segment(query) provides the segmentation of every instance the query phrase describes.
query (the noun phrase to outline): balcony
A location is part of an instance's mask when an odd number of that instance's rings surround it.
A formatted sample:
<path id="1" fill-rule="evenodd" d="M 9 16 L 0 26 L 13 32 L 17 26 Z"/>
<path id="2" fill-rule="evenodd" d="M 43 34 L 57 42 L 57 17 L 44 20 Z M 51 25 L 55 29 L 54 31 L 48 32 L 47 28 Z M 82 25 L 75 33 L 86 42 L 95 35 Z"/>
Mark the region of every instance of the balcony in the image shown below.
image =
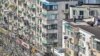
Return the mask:
<path id="1" fill-rule="evenodd" d="M 33 10 L 37 7 L 33 4 L 28 6 L 30 7 L 28 8 L 31 8 Z"/>
<path id="2" fill-rule="evenodd" d="M 64 11 L 64 14 L 68 14 L 69 12 L 69 10 L 67 8 L 66 10 L 62 10 L 63 13 Z"/>
<path id="3" fill-rule="evenodd" d="M 3 28 L 0 27 L 0 33 L 7 34 L 9 32 Z"/>
<path id="4" fill-rule="evenodd" d="M 12 4 L 10 4 L 9 7 L 11 10 L 16 10 L 17 9 L 16 5 Z"/>

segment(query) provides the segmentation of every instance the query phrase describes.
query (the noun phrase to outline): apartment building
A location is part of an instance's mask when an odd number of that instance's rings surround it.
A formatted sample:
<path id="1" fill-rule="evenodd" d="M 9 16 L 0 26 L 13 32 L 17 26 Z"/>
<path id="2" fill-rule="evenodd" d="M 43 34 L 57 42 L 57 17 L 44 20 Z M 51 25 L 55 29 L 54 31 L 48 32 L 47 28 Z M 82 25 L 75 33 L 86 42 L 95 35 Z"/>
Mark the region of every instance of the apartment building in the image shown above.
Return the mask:
<path id="1" fill-rule="evenodd" d="M 0 42 L 1 48 L 2 49 L 4 49 L 4 52 L 8 54 L 6 55 L 13 56 L 30 56 L 35 55 L 33 54 L 37 52 L 41 53 L 41 56 L 45 51 L 46 53 L 46 47 L 44 45 L 46 42 L 46 38 L 44 34 L 46 33 L 46 29 L 43 27 L 46 23 L 46 17 L 44 16 L 46 11 L 47 10 L 43 9 L 42 4 L 42 0 L 1 0 L 0 3 L 0 33 L 1 33 L 0 37 L 1 43 Z M 4 54 L 0 53 L 0 55 L 4 56 Z"/>
<path id="2" fill-rule="evenodd" d="M 90 56 L 94 55 L 95 56 L 99 56 L 100 54 L 99 52 L 98 54 L 99 50 L 99 46 L 100 48 L 99 44 L 99 40 L 98 42 L 97 39 L 100 40 L 98 39 L 99 35 L 98 35 L 100 31 L 99 32 L 99 27 L 95 26 L 94 27 L 92 26 L 88 26 L 84 25 L 86 26 L 78 26 L 80 27 L 79 32 L 80 30 L 80 35 L 81 39 L 80 37 L 81 41 L 80 40 L 79 45 L 81 42 L 81 46 L 84 48 L 80 48 L 79 55 L 80 56 Z M 83 35 L 81 31 L 82 31 L 83 29 L 84 33 Z M 92 50 L 95 49 L 96 49 L 96 52 Z M 95 33 L 95 31 L 96 31 L 96 32 Z M 86 33 L 86 34 L 85 35 L 85 33 Z M 88 33 L 88 34 L 87 35 L 87 33 Z M 96 41 L 96 42 L 95 43 L 95 41 Z M 82 44 L 82 42 L 83 42 L 83 43 Z M 94 45 L 95 44 L 97 45 Z M 83 49 L 83 50 L 82 51 L 82 49 Z M 97 49 L 98 49 L 98 50 L 97 51 Z"/>
<path id="3" fill-rule="evenodd" d="M 85 4 L 100 4 L 100 0 L 79 0 L 79 2 L 81 2 Z"/>
<path id="4" fill-rule="evenodd" d="M 61 2 L 57 1 L 59 2 L 50 2 L 44 3 L 45 10 L 46 8 L 47 10 L 47 19 L 48 17 L 47 22 L 48 25 L 46 25 L 47 30 L 47 34 L 48 42 L 50 43 L 51 42 L 55 42 L 56 44 L 55 43 L 56 47 L 62 47 L 62 37 L 63 39 L 62 35 L 63 37 L 62 28 L 63 20 L 66 18 L 65 15 L 66 14 L 68 13 L 68 8 L 73 5 L 76 5 L 77 3 L 77 1 L 59 1 Z"/>
<path id="5" fill-rule="evenodd" d="M 90 17 L 84 18 L 86 16 L 82 17 L 83 21 L 82 19 L 81 21 L 79 16 L 79 21 L 77 18 L 75 22 L 72 17 L 70 20 L 66 20 L 70 23 L 66 23 L 68 24 L 75 30 L 73 32 L 75 33 L 71 33 L 71 31 L 69 35 L 68 32 L 69 34 L 68 30 L 70 29 L 67 29 L 67 33 L 68 37 L 66 41 L 67 45 L 66 43 L 67 49 L 66 55 L 73 56 L 90 56 L 94 54 L 91 52 L 92 47 L 91 49 L 92 45 L 91 43 L 94 42 L 92 40 L 93 38 L 97 38 L 98 35 L 95 33 L 93 32 L 97 31 L 98 33 L 99 35 L 99 32 L 98 32 L 99 30 L 96 30 L 100 28 L 96 26 L 100 25 L 98 24 L 100 23 L 99 18 L 96 17 L 100 16 L 98 15 L 95 16 L 96 18 L 91 18 L 91 14 L 90 16 L 89 14 Z M 99 55 L 98 50 L 96 53 L 98 54 L 95 54 L 96 56 Z M 71 38 L 70 40 L 70 36 L 74 36 Z M 83 12 L 87 14 L 89 13 L 85 12 Z M 72 41 L 73 43 L 71 46 Z M 99 14 L 99 10 L 98 12 L 98 14 Z M 96 37 L 94 37 L 95 34 Z M 78 15 L 78 10 L 77 13 Z M 99 9 L 99 7 L 97 8 Z"/>
<path id="6" fill-rule="evenodd" d="M 83 6 L 70 7 L 70 19 L 74 18 L 77 19 L 82 20 L 83 19 L 87 19 L 93 16 L 93 17 L 97 17 L 100 16 L 100 14 L 99 9 L 100 11 L 100 6 L 98 5 L 81 5 Z"/>
<path id="7" fill-rule="evenodd" d="M 100 13 L 99 11 L 100 9 L 99 5 L 95 5 L 91 4 L 92 5 L 87 4 L 89 5 L 75 6 L 73 6 L 69 8 L 70 14 L 69 12 L 69 17 L 66 21 L 66 30 L 64 31 L 66 34 L 65 41 L 65 45 L 64 45 L 66 49 L 65 54 L 67 56 L 91 56 L 93 55 L 93 51 L 91 51 L 93 44 L 93 39 L 96 38 L 96 39 L 100 37 L 97 37 L 99 33 L 99 24 L 100 26 L 99 22 L 100 23 L 99 19 Z M 95 52 L 95 56 L 97 56 L 100 54 L 97 52 L 100 52 L 96 50 L 96 52 L 94 51 Z M 95 32 L 96 30 L 98 33 L 98 34 Z M 75 9 L 75 8 L 79 8 L 80 9 Z M 95 34 L 95 38 L 94 36 Z M 97 46 L 96 47 L 97 49 Z"/>
<path id="8" fill-rule="evenodd" d="M 99 31 L 100 33 L 99 28 L 100 28 L 99 25 L 100 21 L 96 20 L 99 22 L 95 25 L 96 21 L 94 24 L 94 26 L 90 24 L 83 21 L 84 22 L 80 21 L 82 22 L 75 22 L 72 20 L 67 20 L 66 26 L 69 26 L 67 27 L 65 33 L 66 31 L 66 36 L 68 36 L 64 39 L 67 39 L 65 41 L 65 45 L 66 49 L 65 54 L 67 56 L 90 56 L 94 55 L 95 56 L 99 56 L 100 52 L 99 54 L 99 47 L 98 49 L 99 43 Z M 97 45 L 94 45 L 95 44 Z"/>
<path id="9" fill-rule="evenodd" d="M 90 56 L 91 54 L 90 48 L 91 48 L 90 44 L 93 37 L 93 34 L 92 34 L 86 30 L 85 30 L 80 26 L 79 32 L 80 32 L 79 45 L 79 51 L 78 55 L 81 56 Z M 85 27 L 85 26 L 84 25 L 84 27 Z M 82 28 L 82 29 L 81 30 L 81 28 Z"/>

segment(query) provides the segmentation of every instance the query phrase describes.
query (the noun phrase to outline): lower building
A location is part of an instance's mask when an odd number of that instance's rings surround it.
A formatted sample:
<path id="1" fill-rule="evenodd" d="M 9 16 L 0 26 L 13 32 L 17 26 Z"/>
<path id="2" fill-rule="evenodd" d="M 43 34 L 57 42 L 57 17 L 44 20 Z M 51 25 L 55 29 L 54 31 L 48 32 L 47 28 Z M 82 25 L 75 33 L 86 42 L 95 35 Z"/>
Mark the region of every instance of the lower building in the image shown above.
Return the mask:
<path id="1" fill-rule="evenodd" d="M 97 56 L 99 56 L 100 55 L 99 50 L 99 46 L 100 48 L 99 43 L 99 37 L 100 39 L 99 34 L 100 36 L 99 32 L 100 34 L 99 20 L 98 22 L 99 19 L 95 21 L 91 21 L 94 22 L 92 26 L 90 23 L 83 22 L 85 21 L 78 22 L 74 22 L 70 20 L 67 21 L 67 24 L 68 28 L 66 28 L 67 35 L 66 33 L 67 37 L 68 38 L 64 38 L 66 39 L 65 43 L 66 47 L 65 45 L 66 49 L 66 55 L 71 56 L 94 56 L 92 55 Z M 73 32 L 68 31 L 70 30 Z M 97 19 L 96 17 L 95 19 Z"/>

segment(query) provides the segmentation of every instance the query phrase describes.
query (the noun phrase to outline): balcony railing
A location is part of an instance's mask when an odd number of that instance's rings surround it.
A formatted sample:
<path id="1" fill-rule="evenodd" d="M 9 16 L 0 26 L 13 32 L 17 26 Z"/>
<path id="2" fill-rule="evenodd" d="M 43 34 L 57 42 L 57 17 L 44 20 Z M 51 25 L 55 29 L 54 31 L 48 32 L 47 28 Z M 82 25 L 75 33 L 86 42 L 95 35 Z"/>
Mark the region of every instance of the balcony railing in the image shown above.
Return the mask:
<path id="1" fill-rule="evenodd" d="M 69 11 L 68 9 L 62 11 L 65 13 L 65 14 L 70 12 Z"/>

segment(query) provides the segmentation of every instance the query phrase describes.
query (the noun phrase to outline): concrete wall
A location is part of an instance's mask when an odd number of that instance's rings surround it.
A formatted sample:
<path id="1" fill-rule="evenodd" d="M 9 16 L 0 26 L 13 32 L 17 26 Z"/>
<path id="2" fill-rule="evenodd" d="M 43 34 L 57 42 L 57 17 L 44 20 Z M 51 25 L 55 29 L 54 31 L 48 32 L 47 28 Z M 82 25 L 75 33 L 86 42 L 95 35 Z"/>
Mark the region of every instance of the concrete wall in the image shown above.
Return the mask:
<path id="1" fill-rule="evenodd" d="M 66 4 L 72 5 L 76 5 L 77 3 L 77 1 L 66 1 L 68 2 L 63 1 L 61 2 L 57 2 L 58 6 L 58 10 L 59 8 L 58 13 L 58 19 L 57 17 L 58 21 L 58 37 L 59 43 L 58 41 L 58 46 L 62 47 L 62 42 L 63 36 L 62 38 L 63 34 L 62 29 L 64 27 L 60 26 L 64 24 L 61 23 L 63 23 L 63 19 L 65 19 L 65 15 L 63 11 L 64 10 L 65 11 L 66 10 L 65 7 Z"/>

